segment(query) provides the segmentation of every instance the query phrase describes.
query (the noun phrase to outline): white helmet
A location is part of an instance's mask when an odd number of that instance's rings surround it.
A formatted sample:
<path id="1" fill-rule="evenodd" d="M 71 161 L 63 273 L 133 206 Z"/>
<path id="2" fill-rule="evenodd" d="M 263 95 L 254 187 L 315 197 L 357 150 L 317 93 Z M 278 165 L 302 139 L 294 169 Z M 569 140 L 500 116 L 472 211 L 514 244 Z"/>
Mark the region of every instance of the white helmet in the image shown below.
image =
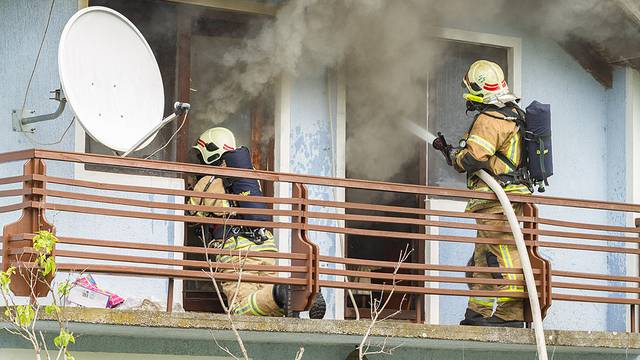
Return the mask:
<path id="1" fill-rule="evenodd" d="M 463 95 L 466 100 L 478 103 L 495 105 L 502 108 L 507 103 L 517 100 L 516 96 L 510 93 L 508 86 L 505 80 L 503 71 L 498 64 L 485 60 L 478 60 L 470 66 L 463 80 L 463 86 L 470 92 Z"/>
<path id="2" fill-rule="evenodd" d="M 235 138 L 232 132 L 226 128 L 220 127 L 212 128 L 202 133 L 193 148 L 198 150 L 202 156 L 202 160 L 207 164 L 213 163 L 219 160 L 225 152 L 235 150 L 236 148 Z"/>

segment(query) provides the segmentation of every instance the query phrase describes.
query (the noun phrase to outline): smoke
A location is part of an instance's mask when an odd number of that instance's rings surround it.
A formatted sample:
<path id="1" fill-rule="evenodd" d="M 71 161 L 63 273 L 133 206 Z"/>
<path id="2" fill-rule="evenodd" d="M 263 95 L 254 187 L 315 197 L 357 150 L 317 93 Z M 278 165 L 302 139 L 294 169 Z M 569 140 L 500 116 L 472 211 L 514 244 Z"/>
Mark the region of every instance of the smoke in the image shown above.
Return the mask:
<path id="1" fill-rule="evenodd" d="M 224 78 L 209 89 L 207 106 L 196 115 L 210 124 L 219 124 L 236 112 L 247 100 L 257 97 L 283 72 L 296 76 L 306 65 L 334 67 L 341 65 L 346 69 L 348 98 L 347 159 L 351 177 L 385 180 L 390 180 L 419 155 L 422 140 L 401 125 L 405 122 L 425 124 L 426 91 L 429 71 L 445 62 L 443 43 L 433 40 L 433 29 L 443 22 L 456 25 L 491 24 L 526 29 L 560 42 L 566 40 L 568 35 L 579 33 L 599 42 L 612 35 L 605 31 L 593 31 L 594 18 L 600 29 L 613 28 L 618 16 L 608 16 L 621 9 L 611 2 L 595 0 L 567 1 L 534 0 L 528 1 L 488 0 L 471 6 L 468 1 L 386 0 L 291 0 L 282 5 L 273 21 L 261 23 L 259 30 L 242 41 L 240 46 L 225 50 L 218 62 L 226 69 Z M 409 182 L 413 179 L 395 179 Z"/>
<path id="2" fill-rule="evenodd" d="M 346 69 L 348 80 L 348 137 L 347 160 L 350 164 L 350 176 L 373 179 L 384 179 L 400 171 L 405 159 L 415 157 L 419 138 L 400 126 L 401 121 L 424 122 L 425 114 L 420 112 L 425 103 L 424 96 L 427 76 L 433 56 L 439 52 L 429 36 L 433 26 L 432 9 L 419 0 L 405 1 L 361 0 L 301 0 L 286 2 L 272 22 L 264 24 L 255 36 L 245 39 L 241 46 L 226 51 L 219 62 L 227 69 L 225 79 L 214 86 L 208 94 L 210 100 L 205 110 L 199 114 L 202 120 L 219 124 L 236 112 L 246 100 L 258 96 L 266 86 L 282 73 L 294 75 L 304 70 L 303 66 L 323 66 L 334 68 L 340 64 Z M 382 166 L 379 159 L 386 155 L 396 159 Z"/>

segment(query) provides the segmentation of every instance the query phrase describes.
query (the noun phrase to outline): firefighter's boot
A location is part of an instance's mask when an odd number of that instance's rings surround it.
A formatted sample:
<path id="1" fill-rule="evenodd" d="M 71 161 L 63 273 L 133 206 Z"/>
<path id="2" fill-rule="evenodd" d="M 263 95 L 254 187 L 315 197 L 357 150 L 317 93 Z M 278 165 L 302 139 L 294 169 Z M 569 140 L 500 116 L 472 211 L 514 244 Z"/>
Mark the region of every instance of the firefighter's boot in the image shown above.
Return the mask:
<path id="1" fill-rule="evenodd" d="M 283 309 L 285 316 L 290 317 L 299 317 L 299 312 L 291 310 L 291 286 L 287 285 L 278 284 L 273 287 L 273 296 L 277 305 Z M 309 317 L 312 319 L 323 319 L 326 312 L 326 302 L 321 292 L 317 293 L 309 310 Z"/>
<path id="2" fill-rule="evenodd" d="M 467 309 L 465 314 L 465 318 L 460 322 L 460 325 L 477 326 L 499 327 L 524 328 L 524 322 L 520 321 L 507 321 L 500 318 L 494 315 L 488 318 L 483 317 L 482 315 L 471 310 Z"/>

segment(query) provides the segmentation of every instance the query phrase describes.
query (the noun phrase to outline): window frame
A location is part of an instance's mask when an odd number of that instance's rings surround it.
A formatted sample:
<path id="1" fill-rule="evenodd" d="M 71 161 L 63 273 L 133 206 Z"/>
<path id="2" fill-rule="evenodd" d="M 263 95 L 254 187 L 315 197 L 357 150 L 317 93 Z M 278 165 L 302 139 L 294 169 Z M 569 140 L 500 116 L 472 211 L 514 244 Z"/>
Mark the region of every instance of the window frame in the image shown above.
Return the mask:
<path id="1" fill-rule="evenodd" d="M 73 174 L 74 179 L 80 180 L 132 186 L 156 187 L 185 190 L 185 179 L 172 176 L 161 176 L 117 173 L 108 171 L 86 170 L 84 163 L 74 163 Z M 87 134 L 78 122 L 74 127 L 74 151 L 80 153 L 86 153 L 86 140 Z M 215 10 L 230 10 L 222 6 L 226 2 L 217 0 L 193 1 L 164 0 L 168 2 L 174 2 L 178 4 L 197 5 Z M 288 147 L 289 131 L 289 125 L 281 126 L 282 121 L 274 120 L 275 148 L 279 149 L 278 144 L 284 140 Z M 174 231 L 167 240 L 173 239 L 172 245 L 183 246 L 185 239 L 185 226 L 174 226 Z M 287 151 L 274 150 L 274 157 L 275 171 L 282 171 L 278 165 L 286 161 L 288 166 L 289 156 Z M 184 303 L 183 294 L 183 280 L 174 279 L 173 297 L 177 302 Z M 250 2 L 244 2 L 233 11 L 257 15 L 271 15 L 268 13 L 253 11 L 251 7 L 245 7 Z M 289 98 L 289 92 L 281 96 L 276 96 L 276 109 L 284 108 L 280 102 Z M 180 69 L 177 63 L 176 80 L 177 96 L 180 97 L 180 87 L 179 83 Z M 89 7 L 89 0 L 78 0 L 78 10 Z M 179 147 L 182 138 L 186 137 L 186 127 L 178 135 L 175 140 Z M 175 203 L 184 203 L 184 197 L 175 197 Z M 287 248 L 286 242 L 280 241 L 280 247 Z M 183 259 L 180 255 L 174 254 L 174 259 Z M 176 210 L 175 215 L 181 215 L 182 211 Z M 276 119 L 280 113 L 276 110 Z M 291 92 L 289 86 L 287 91 Z M 186 145 L 182 147 L 189 148 Z M 291 110 L 287 109 L 287 113 Z"/>
<path id="2" fill-rule="evenodd" d="M 522 96 L 522 39 L 518 37 L 506 36 L 489 33 L 470 31 L 446 27 L 433 28 L 433 38 L 450 41 L 456 41 L 476 45 L 499 47 L 507 50 L 508 76 L 513 93 Z M 337 170 L 336 176 L 344 178 L 346 166 L 346 110 L 346 96 L 337 96 L 336 101 L 338 110 L 336 118 L 337 124 L 336 154 Z M 437 296 L 424 296 L 424 319 L 431 324 L 439 324 L 439 300 Z M 427 241 L 424 247 L 424 259 L 435 265 L 439 262 L 439 253 L 438 242 Z M 459 206 L 440 200 L 426 198 L 426 205 L 427 209 L 444 207 Z M 336 256 L 342 257 L 346 252 L 346 243 L 344 235 L 338 235 L 336 241 Z M 344 301 L 336 301 L 336 317 L 344 316 Z M 342 81 L 338 81 L 338 94 L 346 92 L 346 82 L 343 75 Z M 345 201 L 345 191 L 336 191 L 336 201 Z M 429 165 L 427 157 L 425 157 L 424 176 L 428 180 Z M 344 290 L 337 290 L 336 299 L 344 299 Z M 427 105 L 424 127 L 428 128 L 429 109 Z M 428 151 L 429 144 L 425 143 L 424 152 Z M 433 229 L 426 228 L 426 231 L 433 233 Z"/>

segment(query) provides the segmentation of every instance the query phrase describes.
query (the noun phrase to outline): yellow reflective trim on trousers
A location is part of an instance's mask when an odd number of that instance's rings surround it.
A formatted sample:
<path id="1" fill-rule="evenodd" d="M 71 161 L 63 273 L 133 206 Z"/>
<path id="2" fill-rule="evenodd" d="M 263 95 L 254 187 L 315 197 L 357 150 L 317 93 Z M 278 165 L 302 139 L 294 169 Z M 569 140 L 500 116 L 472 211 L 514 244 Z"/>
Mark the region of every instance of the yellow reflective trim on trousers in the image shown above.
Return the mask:
<path id="1" fill-rule="evenodd" d="M 260 309 L 257 303 L 256 298 L 256 294 L 255 292 L 250 295 L 249 301 L 251 305 L 252 309 L 253 312 L 260 316 L 266 316 L 267 314 Z"/>
<path id="2" fill-rule="evenodd" d="M 249 313 L 253 313 L 254 315 L 258 315 L 253 312 L 253 311 L 250 304 L 248 303 L 244 305 L 233 310 L 234 315 L 245 315 Z"/>
<path id="3" fill-rule="evenodd" d="M 501 297 L 497 298 L 470 297 L 468 301 L 484 306 L 489 307 L 493 307 L 494 301 L 493 299 L 497 299 L 497 303 L 503 303 L 522 300 L 518 298 Z"/>
<path id="4" fill-rule="evenodd" d="M 500 243 L 499 247 L 503 258 L 503 260 L 507 268 L 513 268 L 513 263 L 507 246 Z M 512 280 L 516 280 L 517 279 L 515 274 L 509 273 L 507 275 L 508 279 Z M 514 285 L 509 285 L 509 290 L 511 291 L 516 290 L 516 286 Z"/>
<path id="5" fill-rule="evenodd" d="M 467 142 L 472 142 L 477 144 L 489 152 L 490 155 L 493 155 L 496 151 L 494 146 L 488 141 L 477 135 L 472 135 L 468 138 Z"/>

